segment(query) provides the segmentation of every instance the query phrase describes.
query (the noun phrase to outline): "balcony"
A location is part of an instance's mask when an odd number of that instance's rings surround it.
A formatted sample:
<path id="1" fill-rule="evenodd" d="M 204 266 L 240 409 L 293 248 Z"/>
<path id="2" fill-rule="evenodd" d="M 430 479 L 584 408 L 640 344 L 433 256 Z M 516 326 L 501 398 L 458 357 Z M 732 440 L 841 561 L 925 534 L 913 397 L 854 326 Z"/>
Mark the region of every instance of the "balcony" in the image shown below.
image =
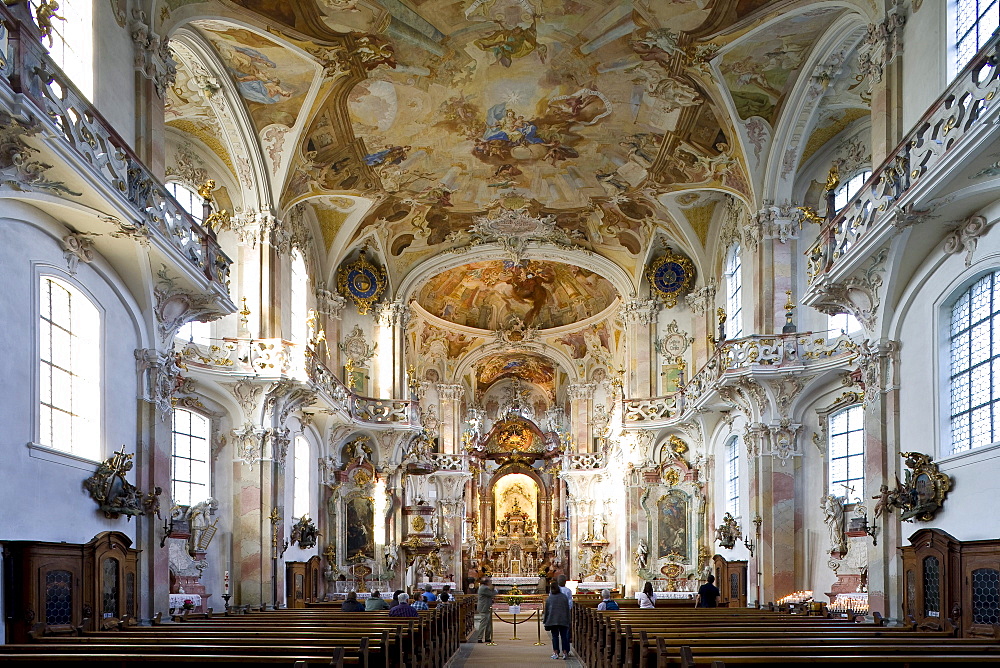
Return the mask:
<path id="1" fill-rule="evenodd" d="M 964 216 L 986 203 L 974 193 L 964 193 L 965 203 L 947 210 L 955 196 L 942 197 L 945 187 L 953 192 L 965 188 L 970 182 L 949 184 L 961 168 L 968 168 L 980 161 L 986 166 L 993 160 L 983 155 L 995 138 L 994 127 L 1000 117 L 997 95 L 1000 90 L 1000 70 L 997 66 L 1000 36 L 994 36 L 956 78 L 899 145 L 873 173 L 856 197 L 824 224 L 815 243 L 807 252 L 807 276 L 809 284 L 803 303 L 820 306 L 825 299 L 824 295 L 859 271 L 866 261 L 873 262 L 889 240 L 911 225 L 936 225 L 941 235 L 954 227 L 955 218 Z"/>
<path id="2" fill-rule="evenodd" d="M 812 374 L 839 367 L 846 368 L 859 354 L 858 346 L 846 335 L 830 340 L 814 337 L 812 333 L 767 336 L 750 336 L 725 342 L 679 391 L 663 396 L 651 398 L 627 399 L 623 400 L 623 428 L 628 429 L 663 427 L 683 422 L 700 409 L 718 399 L 720 388 L 726 387 L 730 380 L 739 376 L 752 375 L 757 377 L 780 376 L 792 371 L 805 371 Z"/>
<path id="3" fill-rule="evenodd" d="M 219 345 L 203 346 L 192 343 L 184 344 L 180 350 L 181 359 L 187 367 L 209 372 L 220 373 L 237 378 L 244 377 L 257 379 L 263 382 L 296 379 L 304 383 L 308 381 L 329 409 L 362 424 L 387 426 L 401 429 L 420 428 L 418 402 L 409 400 L 372 398 L 353 393 L 346 384 L 314 356 L 297 344 L 278 338 L 267 339 L 227 338 Z"/>
<path id="4" fill-rule="evenodd" d="M 138 158 L 127 143 L 73 85 L 49 57 L 27 12 L 27 2 L 10 7 L 0 3 L 0 125 L 5 135 L 5 147 L 0 159 L 0 182 L 20 192 L 37 195 L 39 203 L 60 199 L 75 209 L 87 208 L 110 215 L 90 216 L 87 230 L 74 223 L 77 231 L 92 234 L 96 247 L 124 242 L 141 243 L 157 253 L 153 266 L 163 262 L 187 274 L 189 281 L 212 293 L 223 311 L 235 311 L 226 288 L 231 261 L 222 250 L 212 233 L 196 223 Z"/>

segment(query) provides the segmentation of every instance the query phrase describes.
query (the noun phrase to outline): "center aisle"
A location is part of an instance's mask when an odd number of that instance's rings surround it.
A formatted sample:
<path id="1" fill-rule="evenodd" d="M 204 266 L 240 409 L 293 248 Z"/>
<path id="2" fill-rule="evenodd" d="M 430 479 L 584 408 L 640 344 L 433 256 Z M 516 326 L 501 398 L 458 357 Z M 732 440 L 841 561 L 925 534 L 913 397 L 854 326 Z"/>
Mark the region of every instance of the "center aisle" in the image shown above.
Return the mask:
<path id="1" fill-rule="evenodd" d="M 519 614 L 517 633 L 520 640 L 512 640 L 514 626 L 494 618 L 494 638 L 495 646 L 489 646 L 484 643 L 463 643 L 451 661 L 447 664 L 447 668 L 463 668 L 467 666 L 477 668 L 524 668 L 538 666 L 584 668 L 582 663 L 574 653 L 568 660 L 554 660 L 550 658 L 552 653 L 551 638 L 549 633 L 541 628 L 541 639 L 543 646 L 534 645 L 538 635 L 535 618 L 522 625 Z M 506 613 L 501 613 L 502 617 L 510 622 L 511 616 Z"/>

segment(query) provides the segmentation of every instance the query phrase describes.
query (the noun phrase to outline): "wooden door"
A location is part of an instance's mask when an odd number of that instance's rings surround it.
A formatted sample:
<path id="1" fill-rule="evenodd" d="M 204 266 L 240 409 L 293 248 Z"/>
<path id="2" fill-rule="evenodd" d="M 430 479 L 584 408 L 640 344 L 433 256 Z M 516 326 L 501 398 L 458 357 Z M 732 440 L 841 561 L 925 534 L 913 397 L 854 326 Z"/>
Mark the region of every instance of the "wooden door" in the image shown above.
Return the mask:
<path id="1" fill-rule="evenodd" d="M 963 636 L 995 637 L 995 631 L 1000 622 L 1000 558 L 994 545 L 993 550 L 985 551 L 970 550 L 968 554 L 963 551 L 962 560 L 961 606 L 960 615 L 954 615 L 960 619 Z"/>
<path id="2" fill-rule="evenodd" d="M 286 562 L 286 589 L 287 602 L 286 604 L 288 608 L 305 608 L 306 596 L 306 584 L 307 564 L 304 562 Z"/>

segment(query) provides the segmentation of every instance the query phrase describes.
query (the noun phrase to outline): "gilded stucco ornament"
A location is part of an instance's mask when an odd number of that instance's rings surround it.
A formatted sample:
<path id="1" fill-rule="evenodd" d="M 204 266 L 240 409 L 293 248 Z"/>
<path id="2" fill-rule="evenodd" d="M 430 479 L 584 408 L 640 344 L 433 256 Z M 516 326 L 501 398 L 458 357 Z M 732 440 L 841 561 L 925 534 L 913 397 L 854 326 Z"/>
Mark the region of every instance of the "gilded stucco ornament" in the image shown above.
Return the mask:
<path id="1" fill-rule="evenodd" d="M 134 454 L 125 454 L 123 444 L 119 451 L 99 465 L 95 473 L 84 481 L 83 485 L 108 519 L 116 519 L 124 514 L 130 520 L 132 515 L 145 515 L 147 510 L 156 515 L 159 511 L 159 502 L 157 498 L 160 488 L 147 496 L 127 481 L 125 476 L 132 468 Z"/>
<path id="2" fill-rule="evenodd" d="M 646 270 L 647 280 L 659 299 L 669 308 L 675 306 L 679 297 L 689 292 L 694 283 L 695 275 L 694 265 L 688 258 L 676 253 L 668 247 L 666 253 L 651 263 Z"/>
<path id="3" fill-rule="evenodd" d="M 728 549 L 732 549 L 737 541 L 741 538 L 741 528 L 734 517 L 728 511 L 723 518 L 723 524 L 719 525 L 716 530 L 716 539 L 723 548 Z"/>
<path id="4" fill-rule="evenodd" d="M 901 483 L 897 482 L 897 488 L 888 494 L 884 505 L 901 510 L 899 518 L 905 521 L 917 520 L 925 522 L 933 520 L 936 514 L 940 509 L 952 484 L 951 477 L 938 471 L 938 466 L 928 455 L 916 452 L 904 452 L 899 455 L 905 458 L 905 463 L 909 470 L 905 470 L 905 480 Z"/>
<path id="5" fill-rule="evenodd" d="M 363 251 L 354 262 L 342 266 L 338 274 L 338 291 L 342 296 L 351 298 L 355 303 L 360 314 L 366 315 L 381 296 L 387 285 L 387 279 L 385 271 L 368 260 Z"/>

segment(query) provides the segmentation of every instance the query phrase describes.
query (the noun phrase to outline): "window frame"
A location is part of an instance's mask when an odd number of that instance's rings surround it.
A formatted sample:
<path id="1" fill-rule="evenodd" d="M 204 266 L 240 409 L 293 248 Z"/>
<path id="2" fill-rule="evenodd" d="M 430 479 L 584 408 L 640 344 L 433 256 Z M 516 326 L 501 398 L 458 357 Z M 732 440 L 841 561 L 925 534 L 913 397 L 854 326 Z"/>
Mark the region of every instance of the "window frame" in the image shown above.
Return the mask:
<path id="1" fill-rule="evenodd" d="M 287 331 L 288 340 L 304 346 L 308 342 L 309 330 L 307 322 L 309 314 L 309 299 L 310 285 L 309 264 L 305 252 L 298 248 L 293 248 L 289 256 L 289 291 L 289 302 L 288 306 L 289 324 Z M 297 259 L 301 262 L 302 275 L 296 269 Z M 298 313 L 296 301 L 300 301 L 302 312 Z"/>
<path id="2" fill-rule="evenodd" d="M 66 19 L 52 19 L 52 46 L 50 47 L 46 38 L 41 43 L 52 60 L 84 98 L 93 104 L 96 90 L 97 69 L 96 65 L 97 17 L 94 7 L 96 3 L 92 0 L 63 0 L 56 14 Z M 80 23 L 81 30 L 89 18 L 90 37 L 88 53 L 77 53 L 78 45 L 75 49 L 73 44 L 80 44 L 79 36 L 74 33 L 67 40 L 64 31 L 69 26 L 75 26 L 76 22 L 70 23 L 70 16 L 81 14 L 80 7 L 86 7 L 88 15 Z M 69 68 L 77 72 L 66 72 L 66 62 L 86 61 L 89 55 L 90 70 L 89 77 L 85 82 L 80 76 L 75 76 L 83 73 L 83 67 L 77 70 L 76 66 Z M 37 15 L 38 0 L 29 0 L 30 8 L 33 20 Z"/>
<path id="3" fill-rule="evenodd" d="M 187 406 L 175 406 L 171 414 L 170 486 L 170 496 L 173 504 L 190 506 L 213 497 L 214 473 L 212 452 L 213 420 L 212 416 L 193 409 Z M 205 425 L 204 449 L 205 459 L 203 463 L 207 469 L 206 481 L 203 485 L 206 489 L 207 494 L 204 498 L 194 499 L 189 492 L 189 503 L 181 503 L 176 495 L 175 482 L 182 482 L 190 487 L 203 484 L 190 480 L 182 480 L 176 476 L 177 469 L 175 463 L 177 459 L 187 459 L 193 462 L 202 460 L 195 460 L 192 453 L 191 440 L 195 438 L 195 434 L 177 432 L 177 415 L 179 411 L 204 419 Z M 182 434 L 188 438 L 189 448 L 187 457 L 178 457 L 177 452 L 177 434 Z M 194 477 L 189 473 L 188 477 Z"/>
<path id="4" fill-rule="evenodd" d="M 846 207 L 863 188 L 864 184 L 871 178 L 873 171 L 870 166 L 865 166 L 856 170 L 847 177 L 841 177 L 840 184 L 834 191 L 834 204 L 835 212 L 838 213 Z M 837 201 L 841 193 L 845 193 L 843 203 L 838 206 Z"/>
<path id="5" fill-rule="evenodd" d="M 866 452 L 865 431 L 865 418 L 864 407 L 862 403 L 852 403 L 848 405 L 838 407 L 826 414 L 826 437 L 827 445 L 826 462 L 827 478 L 826 493 L 836 497 L 843 497 L 847 499 L 846 504 L 853 503 L 854 498 L 865 499 L 865 464 Z M 851 477 L 851 458 L 860 456 L 856 454 L 851 454 L 851 434 L 859 434 L 861 446 L 860 459 L 860 477 Z M 834 481 L 833 476 L 833 461 L 841 459 L 845 460 L 845 472 L 846 478 Z M 834 432 L 833 426 L 835 418 L 842 414 L 848 414 L 845 431 L 839 432 Z M 835 436 L 845 436 L 844 453 L 835 455 L 834 450 L 834 440 Z M 833 485 L 845 482 L 849 485 L 854 481 L 860 481 L 860 488 L 849 492 L 842 484 L 838 490 Z M 857 411 L 860 428 L 852 428 L 850 416 L 851 411 Z"/>
<path id="6" fill-rule="evenodd" d="M 165 188 L 181 207 L 184 211 L 188 213 L 199 225 L 203 224 L 204 215 L 203 204 L 203 199 L 195 186 L 183 180 L 174 178 L 176 179 L 168 179 L 164 184 Z M 188 197 L 178 197 L 177 190 L 182 190 Z M 191 209 L 184 205 L 188 203 L 191 203 Z"/>
<path id="7" fill-rule="evenodd" d="M 102 304 L 90 290 L 61 269 L 55 266 L 38 264 L 33 272 L 32 296 L 32 383 L 32 426 L 33 440 L 28 447 L 63 457 L 88 462 L 99 462 L 104 459 L 107 427 L 107 403 L 104 399 L 107 386 L 107 347 L 106 343 L 107 313 Z M 81 448 L 65 448 L 43 442 L 42 413 L 42 313 L 43 281 L 51 279 L 68 287 L 71 294 L 75 293 L 86 300 L 93 307 L 98 324 L 92 338 L 98 349 L 94 382 L 97 386 L 98 404 L 96 411 L 98 424 L 95 430 L 96 443 L 91 451 L 83 452 Z"/>
<path id="8" fill-rule="evenodd" d="M 732 245 L 727 252 L 724 270 L 725 284 L 726 315 L 725 332 L 727 340 L 739 338 L 745 335 L 742 320 L 743 303 L 742 249 L 741 244 L 737 242 Z M 731 289 L 735 279 L 735 290 Z M 739 306 L 733 310 L 734 303 Z"/>
<path id="9" fill-rule="evenodd" d="M 947 81 L 951 82 L 975 57 L 982 47 L 991 37 L 993 33 L 983 37 L 978 34 L 979 24 L 984 13 L 978 12 L 978 6 L 983 3 L 991 6 L 995 11 L 1000 12 L 1000 3 L 995 0 L 971 0 L 977 3 L 977 15 L 976 19 L 965 33 L 966 38 L 973 31 L 977 32 L 976 48 L 969 57 L 962 62 L 958 61 L 959 46 L 960 40 L 958 33 L 959 27 L 959 4 L 964 0 L 949 0 L 945 5 L 947 14 L 945 23 L 946 27 L 946 39 Z"/>
<path id="10" fill-rule="evenodd" d="M 737 434 L 733 434 L 724 441 L 725 468 L 724 487 L 725 511 L 729 513 L 735 518 L 739 519 L 741 515 L 742 492 L 741 463 L 740 451 L 741 439 Z M 731 494 L 735 483 L 735 497 Z"/>
<path id="11" fill-rule="evenodd" d="M 297 519 L 305 515 L 314 518 L 312 487 L 313 481 L 312 470 L 310 466 L 312 459 L 312 445 L 304 434 L 300 433 L 293 438 L 292 449 L 293 470 L 292 493 L 292 507 L 293 517 Z M 304 513 L 299 511 L 304 510 L 299 506 L 304 498 L 306 508 Z M 304 464 L 304 469 L 300 472 L 300 465 Z"/>
<path id="12" fill-rule="evenodd" d="M 972 417 L 974 410 L 971 403 L 973 393 L 970 382 L 968 409 L 955 414 L 953 397 L 955 376 L 968 372 L 972 376 L 973 368 L 992 367 L 1000 362 L 1000 346 L 993 343 L 996 327 L 1000 322 L 997 293 L 1000 288 L 1000 267 L 993 266 L 984 271 L 980 270 L 960 282 L 957 288 L 949 293 L 950 297 L 943 303 L 941 329 L 941 361 L 942 385 L 945 391 L 942 395 L 942 423 L 941 454 L 947 457 L 965 455 L 985 450 L 1000 443 L 1000 439 L 993 439 L 998 424 L 997 410 L 1000 406 L 1000 399 L 990 399 L 986 404 L 978 404 L 977 408 L 990 407 L 991 417 L 991 433 L 989 442 L 973 446 Z M 958 374 L 954 373 L 955 339 L 959 334 L 969 332 L 970 341 L 975 326 L 990 323 L 990 349 L 986 359 L 977 363 L 972 363 L 973 353 L 970 344 L 968 368 Z M 969 297 L 969 318 L 971 324 L 972 312 L 972 295 L 977 286 L 987 278 L 991 278 L 989 317 L 978 321 L 956 334 L 954 328 L 954 310 L 963 299 Z M 970 415 L 968 445 L 956 450 L 954 419 L 960 413 Z M 989 395 L 993 396 L 991 372 Z"/>

